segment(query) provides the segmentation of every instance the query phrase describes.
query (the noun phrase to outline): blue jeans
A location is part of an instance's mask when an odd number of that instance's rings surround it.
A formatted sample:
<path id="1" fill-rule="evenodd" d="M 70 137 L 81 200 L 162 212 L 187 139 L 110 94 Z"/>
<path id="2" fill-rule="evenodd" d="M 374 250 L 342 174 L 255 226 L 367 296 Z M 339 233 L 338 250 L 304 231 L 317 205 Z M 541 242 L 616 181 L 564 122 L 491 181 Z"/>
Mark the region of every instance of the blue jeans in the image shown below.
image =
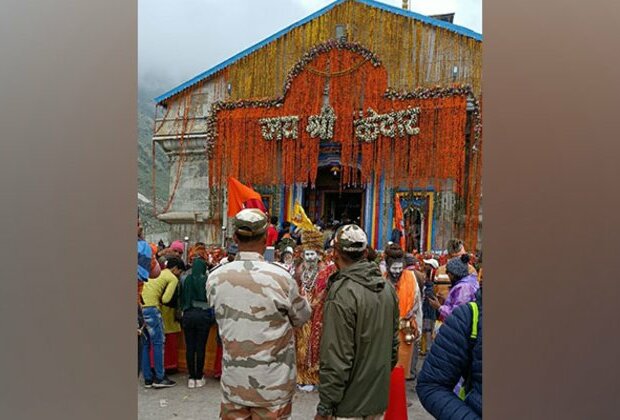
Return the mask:
<path id="1" fill-rule="evenodd" d="M 152 346 L 154 351 L 154 367 L 156 379 L 160 380 L 164 378 L 164 346 L 165 338 L 162 318 L 161 313 L 156 307 L 143 307 L 143 315 L 146 325 L 146 329 L 148 333 L 148 341 L 142 347 L 142 371 L 145 381 L 153 381 L 151 367 L 150 347 Z"/>

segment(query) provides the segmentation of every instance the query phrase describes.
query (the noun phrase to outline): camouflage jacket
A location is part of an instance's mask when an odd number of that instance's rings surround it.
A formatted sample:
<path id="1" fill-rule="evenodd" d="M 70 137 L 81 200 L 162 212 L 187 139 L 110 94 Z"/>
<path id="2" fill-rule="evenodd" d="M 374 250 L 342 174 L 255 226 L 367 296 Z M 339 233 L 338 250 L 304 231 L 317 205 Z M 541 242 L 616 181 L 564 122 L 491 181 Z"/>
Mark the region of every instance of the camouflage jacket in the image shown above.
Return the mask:
<path id="1" fill-rule="evenodd" d="M 293 328 L 302 325 L 310 318 L 311 310 L 306 298 L 301 295 L 297 285 L 289 273 L 277 265 L 266 262 L 259 253 L 240 252 L 234 261 L 222 266 L 211 273 L 207 285 L 207 300 L 214 309 L 223 346 L 223 353 L 221 385 L 225 399 L 236 404 L 252 407 L 267 407 L 291 402 L 295 389 L 296 371 L 295 346 Z"/>

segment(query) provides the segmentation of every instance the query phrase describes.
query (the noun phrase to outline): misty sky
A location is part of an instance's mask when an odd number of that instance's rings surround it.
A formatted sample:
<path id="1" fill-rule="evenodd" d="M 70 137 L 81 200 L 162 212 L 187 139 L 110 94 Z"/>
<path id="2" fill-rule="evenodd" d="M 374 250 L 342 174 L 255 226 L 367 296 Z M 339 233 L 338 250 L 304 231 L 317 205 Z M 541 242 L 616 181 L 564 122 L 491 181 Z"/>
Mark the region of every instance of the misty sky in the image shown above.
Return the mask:
<path id="1" fill-rule="evenodd" d="M 138 0 L 138 76 L 140 86 L 159 95 L 232 56 L 239 52 L 327 5 L 334 0 Z M 426 15 L 456 12 L 454 23 L 482 33 L 482 0 L 410 0 L 410 10 Z M 402 0 L 380 0 L 384 3 L 402 7 Z"/>

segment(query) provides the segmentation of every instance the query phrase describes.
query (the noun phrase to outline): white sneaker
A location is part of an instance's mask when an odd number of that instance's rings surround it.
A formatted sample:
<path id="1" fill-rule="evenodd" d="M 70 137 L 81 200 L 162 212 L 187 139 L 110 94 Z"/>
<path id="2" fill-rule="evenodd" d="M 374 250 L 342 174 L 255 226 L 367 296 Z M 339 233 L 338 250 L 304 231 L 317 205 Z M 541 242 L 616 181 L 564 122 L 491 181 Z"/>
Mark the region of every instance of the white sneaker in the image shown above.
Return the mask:
<path id="1" fill-rule="evenodd" d="M 189 379 L 188 382 L 188 388 L 192 389 L 196 387 L 196 381 L 193 379 Z"/>
<path id="2" fill-rule="evenodd" d="M 204 378 L 205 377 L 200 378 L 202 379 L 196 380 L 196 384 L 195 384 L 197 388 L 200 388 L 205 386 L 206 382 Z"/>

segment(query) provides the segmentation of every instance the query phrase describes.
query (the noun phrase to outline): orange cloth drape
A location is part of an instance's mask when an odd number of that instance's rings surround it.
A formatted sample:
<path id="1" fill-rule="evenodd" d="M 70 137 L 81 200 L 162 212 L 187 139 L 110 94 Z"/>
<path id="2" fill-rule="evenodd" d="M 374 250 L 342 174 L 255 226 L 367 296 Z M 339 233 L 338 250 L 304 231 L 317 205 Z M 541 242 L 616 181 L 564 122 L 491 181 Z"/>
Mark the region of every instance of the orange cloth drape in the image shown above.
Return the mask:
<path id="1" fill-rule="evenodd" d="M 181 332 L 165 334 L 164 354 L 164 367 L 165 371 L 169 371 L 173 372 L 179 369 L 179 344 L 182 339 Z M 154 350 L 152 346 L 150 349 L 151 364 L 151 368 L 154 368 Z"/>
<path id="2" fill-rule="evenodd" d="M 400 241 L 399 246 L 400 244 L 401 249 L 405 250 L 406 246 L 404 230 L 404 219 L 402 207 L 400 203 L 400 199 L 398 195 L 395 195 L 395 206 L 394 217 L 395 221 L 394 221 L 396 229 L 400 230 L 401 234 Z"/>
<path id="3" fill-rule="evenodd" d="M 399 304 L 400 318 L 404 318 L 413 308 L 415 296 L 415 279 L 412 271 L 408 270 L 404 270 L 396 287 L 397 293 L 399 300 Z M 411 318 L 414 323 L 416 318 Z"/>
<path id="4" fill-rule="evenodd" d="M 415 298 L 415 285 L 416 281 L 413 272 L 409 270 L 404 270 L 396 287 L 397 293 L 399 300 L 399 310 L 401 319 L 406 317 L 413 309 Z M 410 369 L 413 349 L 413 343 L 407 343 L 405 339 L 405 333 L 403 329 L 399 333 L 399 340 L 400 342 L 398 354 L 398 365 L 403 367 L 406 379 L 411 377 Z M 415 315 L 409 319 L 414 329 L 417 329 L 417 325 Z"/>
<path id="5" fill-rule="evenodd" d="M 205 375 L 209 377 L 214 377 L 218 378 L 221 376 L 222 368 L 222 346 L 218 342 L 217 335 L 218 337 L 218 329 L 217 325 L 213 325 L 210 330 L 206 346 L 205 357 Z"/>

